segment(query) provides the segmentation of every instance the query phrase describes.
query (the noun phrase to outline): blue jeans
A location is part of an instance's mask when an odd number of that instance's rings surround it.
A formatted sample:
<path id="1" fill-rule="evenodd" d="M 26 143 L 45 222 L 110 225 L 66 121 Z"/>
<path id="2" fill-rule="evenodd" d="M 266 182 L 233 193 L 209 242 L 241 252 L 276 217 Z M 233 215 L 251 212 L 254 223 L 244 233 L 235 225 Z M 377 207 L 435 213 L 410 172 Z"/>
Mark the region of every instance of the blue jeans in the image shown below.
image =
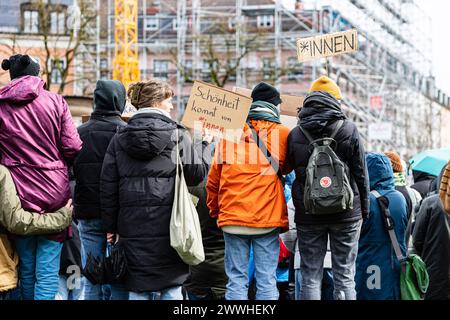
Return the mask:
<path id="1" fill-rule="evenodd" d="M 183 286 L 176 286 L 178 287 L 174 287 L 162 290 L 158 292 L 145 292 L 141 293 L 131 292 L 129 294 L 129 300 L 183 300 L 182 287 Z"/>
<path id="2" fill-rule="evenodd" d="M 332 265 L 334 285 L 334 300 L 356 300 L 355 280 L 356 264 L 356 259 L 358 251 L 358 244 L 362 222 L 360 221 L 352 223 L 321 225 L 297 225 L 298 235 L 299 249 L 301 256 L 301 265 L 300 267 L 302 276 L 301 295 L 301 300 L 320 300 L 322 286 L 324 258 L 327 250 L 328 234 L 330 239 L 330 246 L 332 257 Z"/>
<path id="3" fill-rule="evenodd" d="M 301 298 L 301 289 L 302 277 L 300 269 L 295 269 L 295 300 L 300 300 Z"/>
<path id="4" fill-rule="evenodd" d="M 54 300 L 58 291 L 59 282 L 60 257 L 63 244 L 55 241 L 49 240 L 42 236 L 30 236 L 26 237 L 19 237 L 15 240 L 16 248 L 20 258 L 19 273 L 21 295 L 23 300 Z"/>
<path id="5" fill-rule="evenodd" d="M 256 295 L 256 300 L 278 300 L 279 294 L 277 287 L 277 283 L 276 270 L 278 265 L 279 247 L 279 228 L 267 234 L 259 235 L 234 235 L 224 232 L 225 248 L 225 269 L 228 279 L 226 294 L 225 296 L 226 300 L 248 300 L 248 284 L 249 286 L 248 272 L 250 245 L 253 249 L 253 255 L 255 267 Z"/>
<path id="6" fill-rule="evenodd" d="M 322 300 L 329 301 L 335 300 L 334 299 L 334 284 L 333 280 L 332 269 L 325 268 L 324 271 L 322 285 Z"/>
<path id="7" fill-rule="evenodd" d="M 110 294 L 110 300 L 129 300 L 130 294 L 130 292 L 125 289 L 125 287 L 121 284 L 112 284 L 109 286 Z"/>
<path id="8" fill-rule="evenodd" d="M 82 286 L 80 285 L 75 285 L 73 289 L 70 289 L 70 284 L 68 287 L 68 278 L 65 276 L 60 276 L 59 279 L 59 288 L 56 300 L 79 300 L 82 296 Z"/>
<path id="9" fill-rule="evenodd" d="M 101 219 L 89 219 L 85 220 L 80 220 L 78 225 L 81 242 L 81 255 L 83 268 L 86 265 L 87 257 L 89 253 L 96 257 L 102 257 L 105 255 L 106 247 L 106 233 L 103 231 Z M 83 276 L 83 300 L 110 300 L 106 286 L 98 285 L 94 285 L 87 279 Z"/>
<path id="10" fill-rule="evenodd" d="M 334 295 L 333 291 L 334 286 L 333 282 L 332 271 L 331 269 L 324 269 L 323 273 L 322 288 L 321 299 L 327 301 L 334 300 Z M 302 277 L 300 269 L 295 269 L 295 300 L 301 300 L 301 291 Z"/>

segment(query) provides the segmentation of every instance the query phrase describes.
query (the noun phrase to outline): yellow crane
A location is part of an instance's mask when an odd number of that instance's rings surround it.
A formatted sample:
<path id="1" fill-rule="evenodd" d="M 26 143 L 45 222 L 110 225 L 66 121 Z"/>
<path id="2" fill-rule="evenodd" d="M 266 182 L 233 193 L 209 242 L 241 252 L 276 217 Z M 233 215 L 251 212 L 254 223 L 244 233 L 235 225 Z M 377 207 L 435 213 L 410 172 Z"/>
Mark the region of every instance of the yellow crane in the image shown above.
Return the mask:
<path id="1" fill-rule="evenodd" d="M 139 57 L 138 44 L 138 0 L 115 0 L 115 52 L 113 64 L 113 79 L 121 81 L 127 89 L 131 83 L 140 81 Z"/>

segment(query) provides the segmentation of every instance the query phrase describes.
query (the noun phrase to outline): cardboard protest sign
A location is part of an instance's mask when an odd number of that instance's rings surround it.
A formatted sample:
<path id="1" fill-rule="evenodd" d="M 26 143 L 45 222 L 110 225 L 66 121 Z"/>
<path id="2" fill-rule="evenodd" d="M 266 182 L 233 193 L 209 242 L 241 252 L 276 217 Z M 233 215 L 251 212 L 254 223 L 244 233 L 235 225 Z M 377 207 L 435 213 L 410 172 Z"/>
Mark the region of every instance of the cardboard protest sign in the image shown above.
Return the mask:
<path id="1" fill-rule="evenodd" d="M 235 142 L 239 141 L 252 103 L 252 99 L 243 95 L 233 92 L 199 81 L 195 81 L 191 93 L 183 118 L 182 123 L 187 127 L 194 129 L 208 129 L 212 135 L 219 136 L 230 141 Z"/>
<path id="2" fill-rule="evenodd" d="M 358 37 L 357 30 L 353 29 L 353 30 L 328 34 L 307 38 L 297 40 L 297 44 L 298 62 L 304 62 L 321 58 L 334 56 L 354 52 L 358 50 Z"/>
<path id="3" fill-rule="evenodd" d="M 304 98 L 303 96 L 297 96 L 281 94 L 280 96 L 282 101 L 280 108 L 281 110 L 280 111 L 281 115 L 297 117 L 297 110 L 303 106 Z M 252 90 L 244 88 L 236 87 L 234 87 L 233 90 L 235 92 L 243 95 L 251 98 L 251 94 Z"/>

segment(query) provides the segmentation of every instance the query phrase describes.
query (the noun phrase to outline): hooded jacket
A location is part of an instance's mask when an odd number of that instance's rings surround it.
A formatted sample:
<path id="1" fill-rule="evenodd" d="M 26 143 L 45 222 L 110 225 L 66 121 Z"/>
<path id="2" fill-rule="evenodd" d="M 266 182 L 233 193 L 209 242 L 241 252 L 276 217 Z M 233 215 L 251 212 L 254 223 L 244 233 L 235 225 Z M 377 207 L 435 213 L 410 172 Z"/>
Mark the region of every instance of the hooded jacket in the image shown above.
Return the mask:
<path id="1" fill-rule="evenodd" d="M 446 214 L 442 203 L 438 195 L 433 195 L 423 200 L 416 218 L 413 233 L 413 241 L 414 247 L 417 253 L 422 259 L 425 262 L 429 276 L 429 287 L 425 297 L 426 300 L 445 300 L 450 299 L 450 216 Z M 442 172 L 438 180 L 442 182 Z"/>
<path id="2" fill-rule="evenodd" d="M 124 127 L 126 124 L 120 117 L 125 107 L 126 101 L 126 94 L 125 89 L 121 82 L 108 80 L 98 80 L 94 95 L 94 111 L 91 116 L 89 121 L 78 128 L 78 132 L 83 142 L 83 148 L 75 160 L 73 168 L 76 182 L 74 196 L 74 212 L 77 219 L 101 219 L 100 199 L 99 197 L 100 189 L 100 175 L 105 154 L 111 140 L 115 134 L 118 128 Z"/>
<path id="3" fill-rule="evenodd" d="M 367 219 L 363 223 L 360 236 L 355 278 L 357 295 L 358 300 L 400 300 L 400 264 L 395 254 L 388 232 L 385 228 L 381 211 L 375 196 L 370 194 L 370 213 Z M 375 190 L 388 199 L 389 203 L 389 209 L 393 219 L 395 227 L 395 232 L 404 256 L 406 254 L 405 233 L 408 221 L 407 205 L 405 199 L 401 193 L 395 190 L 392 168 L 389 159 L 383 154 L 369 153 L 367 156 L 367 162 L 370 181 L 370 191 Z"/>
<path id="4" fill-rule="evenodd" d="M 176 130 L 179 130 L 179 145 L 186 182 L 189 186 L 197 185 L 206 177 L 209 168 L 207 154 L 202 158 L 202 144 L 193 144 L 185 128 L 162 114 L 146 112 L 135 115 L 131 118 L 127 126 L 120 129 L 111 142 L 104 159 L 101 176 L 100 192 L 102 219 L 106 232 L 118 234 L 126 255 L 128 266 L 128 271 L 124 281 L 126 289 L 135 292 L 159 291 L 166 288 L 182 285 L 187 277 L 189 269 L 170 245 L 169 225 L 173 203 L 176 169 L 175 162 Z"/>
<path id="5" fill-rule="evenodd" d="M 292 196 L 296 211 L 295 223 L 305 225 L 347 223 L 355 222 L 366 216 L 369 210 L 369 190 L 364 147 L 355 124 L 346 120 L 335 137 L 337 144 L 336 154 L 347 166 L 349 170 L 349 179 L 354 195 L 354 202 L 353 209 L 343 213 L 330 215 L 313 215 L 306 213 L 304 202 L 304 190 L 306 182 L 306 170 L 312 151 L 310 143 L 298 126 L 291 131 L 288 138 L 287 162 L 295 170 L 296 176 L 292 189 Z M 337 121 L 346 119 L 341 110 L 339 102 L 326 92 L 313 92 L 305 98 L 304 105 L 299 114 L 301 126 L 308 131 L 313 138 L 320 138 L 325 135 L 330 136 L 335 129 Z"/>
<path id="6" fill-rule="evenodd" d="M 44 214 L 32 213 L 26 211 L 22 209 L 19 198 L 17 195 L 14 183 L 10 174 L 7 168 L 0 165 L 0 292 L 6 291 L 16 287 L 17 283 L 17 273 L 18 257 L 15 253 L 6 233 L 7 231 L 22 235 L 44 234 L 63 230 L 69 226 L 72 219 L 72 212 L 64 207 L 55 213 Z"/>
<path id="7" fill-rule="evenodd" d="M 22 206 L 26 210 L 40 213 L 53 212 L 65 205 L 70 197 L 68 167 L 81 149 L 82 144 L 74 124 L 67 104 L 61 96 L 44 90 L 44 83 L 40 78 L 32 76 L 25 76 L 14 80 L 0 91 L 0 163 L 9 169 L 15 183 Z M 47 236 L 50 240 L 62 241 L 66 240 L 67 232 Z"/>
<path id="8" fill-rule="evenodd" d="M 418 191 L 421 195 L 422 199 L 425 199 L 429 193 L 430 192 L 432 191 L 433 182 L 435 181 L 436 177 L 436 176 L 424 172 L 412 170 L 414 171 L 413 172 L 414 184 L 410 187 Z"/>

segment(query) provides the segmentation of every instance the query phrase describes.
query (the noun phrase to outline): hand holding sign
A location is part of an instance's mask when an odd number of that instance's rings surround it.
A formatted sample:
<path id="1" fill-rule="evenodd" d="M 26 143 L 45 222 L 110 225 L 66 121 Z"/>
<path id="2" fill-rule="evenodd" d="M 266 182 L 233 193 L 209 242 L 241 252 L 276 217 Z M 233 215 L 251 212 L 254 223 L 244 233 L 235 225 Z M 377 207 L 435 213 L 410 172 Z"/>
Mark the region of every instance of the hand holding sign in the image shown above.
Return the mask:
<path id="1" fill-rule="evenodd" d="M 358 50 L 358 37 L 357 30 L 351 30 L 347 31 L 322 35 L 314 37 L 299 39 L 297 41 L 298 62 L 304 62 L 321 58 L 334 56 L 342 54 L 354 52 Z"/>
<path id="2" fill-rule="evenodd" d="M 241 137 L 243 128 L 249 112 L 252 101 L 252 99 L 244 96 L 200 81 L 195 81 L 191 93 L 182 122 L 187 127 L 235 142 L 239 141 Z"/>

